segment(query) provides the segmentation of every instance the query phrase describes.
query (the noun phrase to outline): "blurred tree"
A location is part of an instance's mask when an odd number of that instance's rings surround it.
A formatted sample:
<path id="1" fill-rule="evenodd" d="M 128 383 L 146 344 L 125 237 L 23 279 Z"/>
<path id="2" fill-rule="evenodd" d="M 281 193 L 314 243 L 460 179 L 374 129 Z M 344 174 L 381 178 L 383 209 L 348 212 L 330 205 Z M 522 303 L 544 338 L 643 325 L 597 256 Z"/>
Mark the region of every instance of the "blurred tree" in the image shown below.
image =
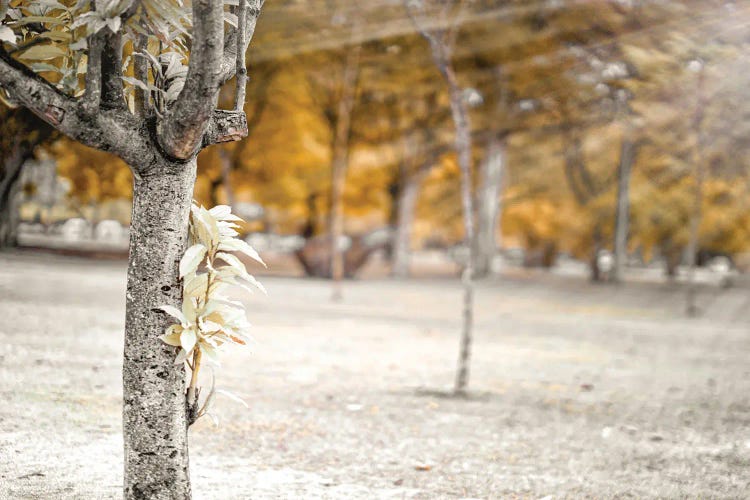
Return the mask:
<path id="1" fill-rule="evenodd" d="M 455 149 L 461 174 L 461 198 L 465 233 L 464 242 L 468 254 L 462 276 L 464 291 L 463 320 L 458 367 L 454 389 L 455 393 L 459 394 L 465 391 L 468 381 L 470 352 L 473 323 L 473 279 L 475 254 L 474 247 L 474 203 L 472 191 L 472 149 L 471 128 L 465 95 L 458 82 L 452 61 L 452 51 L 456 33 L 456 18 L 461 13 L 454 1 L 430 1 L 426 6 L 424 0 L 405 0 L 405 6 L 417 30 L 429 43 L 433 61 L 445 82 L 450 99 L 451 114 L 455 128 Z M 431 26 L 433 19 L 437 25 Z"/>
<path id="2" fill-rule="evenodd" d="M 16 246 L 18 234 L 19 214 L 18 210 L 21 174 L 24 163 L 33 157 L 36 147 L 50 140 L 54 135 L 55 131 L 26 108 L 11 109 L 0 103 L 0 123 L 2 123 L 2 134 L 0 134 L 0 248 L 4 248 Z"/>

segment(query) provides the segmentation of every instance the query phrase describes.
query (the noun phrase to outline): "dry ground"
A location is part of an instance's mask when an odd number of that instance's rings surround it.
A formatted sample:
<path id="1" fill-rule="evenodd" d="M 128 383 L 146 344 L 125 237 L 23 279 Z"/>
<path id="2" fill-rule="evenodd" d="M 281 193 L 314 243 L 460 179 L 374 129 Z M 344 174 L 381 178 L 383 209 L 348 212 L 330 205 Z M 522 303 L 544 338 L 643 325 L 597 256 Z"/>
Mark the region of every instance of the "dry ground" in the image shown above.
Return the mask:
<path id="1" fill-rule="evenodd" d="M 750 291 L 707 288 L 701 292 L 709 311 L 697 321 L 681 318 L 682 296 L 672 285 L 592 286 L 580 278 L 511 274 L 479 284 L 477 295 L 477 327 L 469 398 L 455 399 L 440 395 L 452 382 L 458 342 L 460 287 L 449 279 L 355 281 L 346 285 L 344 303 L 332 305 L 328 283 L 279 277 L 264 278 L 271 297 L 247 299 L 257 344 L 252 351 L 229 351 L 218 384 L 244 397 L 250 409 L 220 397 L 215 408 L 220 426 L 203 419 L 191 429 L 191 462 L 196 499 L 335 498 L 735 498 L 748 497 L 750 481 Z M 121 490 L 120 374 L 125 272 L 123 261 L 104 262 L 26 253 L 0 255 L 0 498 L 118 498 Z"/>

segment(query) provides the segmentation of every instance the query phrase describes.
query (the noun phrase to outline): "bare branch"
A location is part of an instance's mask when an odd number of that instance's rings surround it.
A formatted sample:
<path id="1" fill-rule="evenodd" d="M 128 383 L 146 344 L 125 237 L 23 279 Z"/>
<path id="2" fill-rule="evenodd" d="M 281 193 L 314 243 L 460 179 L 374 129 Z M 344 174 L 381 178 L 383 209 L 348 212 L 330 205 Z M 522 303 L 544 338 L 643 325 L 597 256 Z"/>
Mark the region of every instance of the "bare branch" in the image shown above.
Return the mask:
<path id="1" fill-rule="evenodd" d="M 237 11 L 238 21 L 236 51 L 236 91 L 234 105 L 234 110 L 241 110 L 244 108 L 247 80 L 247 72 L 245 55 L 247 46 L 245 42 L 247 38 L 247 32 L 246 28 L 247 22 L 247 14 L 248 0 L 239 0 L 239 5 Z"/>
<path id="2" fill-rule="evenodd" d="M 138 116 L 147 116 L 150 102 L 147 90 L 135 87 L 135 111 Z M 148 62 L 144 57 L 136 56 L 133 59 L 134 74 L 135 78 L 145 83 L 148 82 Z M 138 34 L 135 43 L 135 53 L 141 53 L 147 50 L 147 37 L 142 34 Z"/>
<path id="3" fill-rule="evenodd" d="M 158 138 L 163 151 L 170 156 L 179 159 L 187 159 L 194 155 L 201 143 L 213 111 L 216 107 L 221 80 L 221 63 L 224 51 L 223 35 L 224 13 L 223 2 L 211 0 L 194 0 L 193 5 L 193 39 L 188 72 L 184 88 L 175 102 L 157 126 Z"/>
<path id="4" fill-rule="evenodd" d="M 105 37 L 105 43 L 101 61 L 102 83 L 102 101 L 105 106 L 110 108 L 115 107 L 125 109 L 125 103 L 123 90 L 122 73 L 122 35 L 119 33 L 108 33 Z"/>
<path id="5" fill-rule="evenodd" d="M 82 106 L 84 111 L 91 114 L 98 112 L 101 98 L 102 54 L 105 44 L 104 33 L 103 30 L 89 37 L 89 46 L 87 68 L 85 78 L 85 92 L 82 98 Z"/>
<path id="6" fill-rule="evenodd" d="M 238 47 L 244 47 L 245 53 L 254 34 L 255 28 L 264 2 L 261 0 L 247 0 L 247 8 L 244 34 L 244 39 L 241 44 L 238 41 L 238 30 L 233 29 L 228 32 L 225 38 L 225 48 L 221 64 L 221 84 L 225 83 L 232 78 L 236 74 L 237 66 L 237 59 Z"/>

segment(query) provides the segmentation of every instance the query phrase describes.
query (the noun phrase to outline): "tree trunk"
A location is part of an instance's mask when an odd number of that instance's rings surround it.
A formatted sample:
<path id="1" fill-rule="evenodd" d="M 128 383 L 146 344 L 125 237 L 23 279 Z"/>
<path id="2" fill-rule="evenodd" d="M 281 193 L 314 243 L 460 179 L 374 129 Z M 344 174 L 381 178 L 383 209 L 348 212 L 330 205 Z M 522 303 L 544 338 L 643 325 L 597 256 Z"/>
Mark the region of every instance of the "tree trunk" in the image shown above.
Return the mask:
<path id="1" fill-rule="evenodd" d="M 491 265 L 498 248 L 497 233 L 500 209 L 501 209 L 500 198 L 505 159 L 505 146 L 503 142 L 493 137 L 488 146 L 487 155 L 480 171 L 480 179 L 478 203 L 478 225 L 476 239 L 476 248 L 475 277 L 479 278 L 487 276 L 491 271 Z"/>
<path id="2" fill-rule="evenodd" d="M 686 299 L 686 314 L 689 316 L 694 316 L 698 314 L 698 309 L 696 301 L 696 286 L 695 279 L 697 260 L 699 229 L 702 215 L 703 170 L 697 163 L 696 172 L 693 206 L 690 218 L 690 226 L 689 239 L 687 251 L 688 263 L 688 269 Z"/>
<path id="3" fill-rule="evenodd" d="M 394 238 L 392 266 L 392 276 L 400 278 L 405 278 L 409 276 L 411 249 L 411 239 L 416 205 L 418 198 L 420 184 L 424 175 L 420 172 L 410 175 L 403 172 L 400 188 L 397 194 L 397 218 Z"/>
<path id="4" fill-rule="evenodd" d="M 690 216 L 690 227 L 688 247 L 688 271 L 686 297 L 686 315 L 695 316 L 699 313 L 696 301 L 696 286 L 695 279 L 697 259 L 699 231 L 702 215 L 703 185 L 704 178 L 703 159 L 703 140 L 702 125 L 704 113 L 705 99 L 703 90 L 704 80 L 704 73 L 701 65 L 697 85 L 697 102 L 693 121 L 694 139 L 693 156 L 695 185 L 692 210 Z"/>
<path id="5" fill-rule="evenodd" d="M 632 165 L 635 157 L 635 145 L 631 140 L 624 138 L 621 145 L 620 162 L 618 170 L 618 186 L 615 225 L 614 256 L 613 274 L 612 277 L 613 281 L 617 282 L 621 281 L 626 258 L 627 258 L 627 244 L 629 220 L 629 188 Z"/>
<path id="6" fill-rule="evenodd" d="M 359 59 L 362 45 L 357 44 L 348 51 L 343 71 L 341 86 L 341 94 L 337 111 L 332 152 L 332 175 L 330 219 L 329 223 L 331 254 L 331 274 L 333 281 L 332 300 L 340 300 L 342 296 L 341 286 L 344 270 L 343 253 L 339 245 L 343 234 L 343 196 L 348 159 L 348 155 L 351 117 L 355 99 L 357 78 L 359 71 Z"/>
<path id="7" fill-rule="evenodd" d="M 158 174 L 135 179 L 128 268 L 123 375 L 124 404 L 123 425 L 125 452 L 125 472 L 124 495 L 126 499 L 185 499 L 191 496 L 189 473 L 187 410 L 185 392 L 185 371 L 183 365 L 174 365 L 177 349 L 162 342 L 159 337 L 174 320 L 158 309 L 162 304 L 181 308 L 181 284 L 178 277 L 178 265 L 186 247 L 188 221 L 196 172 L 195 159 L 188 162 L 161 165 Z"/>
<path id="8" fill-rule="evenodd" d="M 21 175 L 23 164 L 30 154 L 23 145 L 18 145 L 3 162 L 0 180 L 0 248 L 16 247 L 17 243 L 19 219 L 19 196 Z"/>
<path id="9" fill-rule="evenodd" d="M 19 195 L 20 181 L 24 163 L 33 156 L 36 147 L 49 139 L 55 134 L 52 128 L 29 111 L 23 108 L 11 110 L 4 107 L 0 103 L 0 121 L 3 127 L 3 132 L 0 136 L 0 248 L 16 246 L 20 219 L 18 211 L 20 202 Z"/>
<path id="10" fill-rule="evenodd" d="M 599 255 L 602 248 L 602 243 L 601 230 L 598 222 L 594 227 L 592 239 L 592 253 L 590 263 L 590 278 L 592 282 L 598 283 L 604 280 L 599 263 Z"/>
<path id="11" fill-rule="evenodd" d="M 472 191 L 473 182 L 471 165 L 472 157 L 471 133 L 468 114 L 461 90 L 452 67 L 445 57 L 441 70 L 449 88 L 452 116 L 456 129 L 455 144 L 459 165 L 461 172 L 461 195 L 465 232 L 465 245 L 468 251 L 468 260 L 462 274 L 462 282 L 464 291 L 463 304 L 463 321 L 458 366 L 454 389 L 457 394 L 463 393 L 468 383 L 472 339 L 473 321 L 473 278 L 475 261 L 474 240 L 474 207 Z"/>

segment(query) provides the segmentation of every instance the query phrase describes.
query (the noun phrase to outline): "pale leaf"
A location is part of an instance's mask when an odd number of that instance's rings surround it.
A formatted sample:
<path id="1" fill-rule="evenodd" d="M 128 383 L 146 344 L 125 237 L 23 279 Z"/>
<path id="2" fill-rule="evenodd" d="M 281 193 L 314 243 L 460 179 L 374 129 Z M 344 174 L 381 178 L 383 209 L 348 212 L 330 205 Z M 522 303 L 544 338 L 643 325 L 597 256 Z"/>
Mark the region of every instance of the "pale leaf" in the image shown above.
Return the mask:
<path id="1" fill-rule="evenodd" d="M 196 332 L 192 328 L 183 330 L 180 336 L 180 343 L 182 347 L 187 353 L 191 352 L 195 345 L 197 340 Z"/>
<path id="2" fill-rule="evenodd" d="M 185 315 L 179 310 L 175 307 L 168 305 L 164 305 L 157 308 L 163 311 L 173 317 L 177 319 L 182 323 L 187 323 Z"/>
<path id="3" fill-rule="evenodd" d="M 179 277 L 182 278 L 187 274 L 195 272 L 198 266 L 205 256 L 207 250 L 205 246 L 199 243 L 194 245 L 187 249 L 179 264 Z"/>
<path id="4" fill-rule="evenodd" d="M 216 389 L 216 392 L 225 396 L 232 400 L 241 404 L 246 408 L 250 408 L 249 407 L 246 402 L 239 397 L 232 393 L 226 390 L 220 389 Z"/>

